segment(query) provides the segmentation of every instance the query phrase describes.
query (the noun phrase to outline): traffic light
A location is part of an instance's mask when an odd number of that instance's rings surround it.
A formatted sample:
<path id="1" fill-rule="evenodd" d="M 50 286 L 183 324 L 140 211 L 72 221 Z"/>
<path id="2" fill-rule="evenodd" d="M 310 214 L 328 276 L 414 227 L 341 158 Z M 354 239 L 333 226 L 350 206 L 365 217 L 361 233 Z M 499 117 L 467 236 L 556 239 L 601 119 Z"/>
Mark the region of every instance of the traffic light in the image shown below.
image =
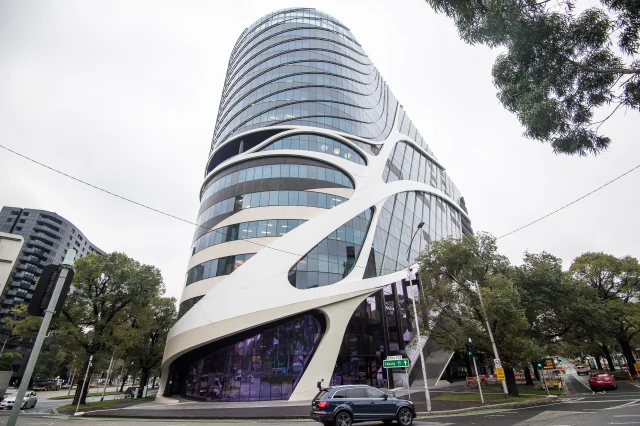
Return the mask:
<path id="1" fill-rule="evenodd" d="M 467 356 L 472 357 L 474 348 L 472 343 L 470 342 L 466 342 L 465 345 L 465 352 Z"/>
<path id="2" fill-rule="evenodd" d="M 558 361 L 559 365 L 562 365 L 562 361 L 560 358 Z"/>
<path id="3" fill-rule="evenodd" d="M 542 363 L 538 362 L 537 366 L 539 369 L 542 368 Z"/>

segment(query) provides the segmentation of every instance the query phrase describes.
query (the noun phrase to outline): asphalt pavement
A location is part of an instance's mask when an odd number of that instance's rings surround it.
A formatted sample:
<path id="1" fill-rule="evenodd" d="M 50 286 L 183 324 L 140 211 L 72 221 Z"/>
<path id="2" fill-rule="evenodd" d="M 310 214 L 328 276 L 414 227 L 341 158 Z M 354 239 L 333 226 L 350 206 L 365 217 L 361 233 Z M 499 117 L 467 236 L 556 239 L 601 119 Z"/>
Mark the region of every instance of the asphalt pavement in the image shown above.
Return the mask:
<path id="1" fill-rule="evenodd" d="M 561 401 L 545 405 L 515 409 L 497 409 L 450 415 L 425 416 L 415 419 L 414 424 L 418 426 L 482 425 L 493 426 L 550 426 L 640 425 L 640 381 L 632 382 L 618 380 L 618 390 L 594 393 L 588 387 L 586 376 L 576 376 L 574 371 L 570 370 L 566 377 L 566 385 L 572 391 L 572 396 Z M 158 426 L 189 426 L 195 423 L 204 424 L 214 424 L 218 426 L 245 425 L 253 426 L 264 425 L 319 425 L 308 419 L 308 405 L 297 405 L 304 414 L 300 419 L 248 420 L 242 419 L 198 420 L 181 417 L 170 419 L 93 418 L 56 416 L 40 414 L 32 411 L 21 416 L 18 425 L 33 426 L 56 425 L 128 426 L 153 422 Z M 182 416 L 188 411 L 198 412 L 197 404 L 190 404 L 189 409 L 176 410 L 166 406 L 167 411 L 181 412 Z M 0 414 L 0 425 L 5 424 L 7 412 Z M 380 425 L 380 422 L 361 423 L 365 426 Z M 257 409 L 276 409 L 276 407 L 253 407 Z"/>

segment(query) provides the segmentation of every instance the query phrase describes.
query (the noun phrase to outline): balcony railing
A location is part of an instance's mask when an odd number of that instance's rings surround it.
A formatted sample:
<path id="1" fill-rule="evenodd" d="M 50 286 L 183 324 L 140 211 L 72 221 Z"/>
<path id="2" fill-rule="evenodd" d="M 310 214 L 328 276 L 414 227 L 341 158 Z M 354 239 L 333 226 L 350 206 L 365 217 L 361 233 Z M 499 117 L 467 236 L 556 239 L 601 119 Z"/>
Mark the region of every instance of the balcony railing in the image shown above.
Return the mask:
<path id="1" fill-rule="evenodd" d="M 52 247 L 52 245 L 47 244 L 39 240 L 35 239 L 30 239 L 26 241 L 26 244 L 34 245 L 45 248 L 50 250 Z"/>
<path id="2" fill-rule="evenodd" d="M 32 254 L 38 256 L 44 257 L 45 258 L 47 257 L 47 253 L 43 250 L 33 247 L 32 247 L 22 250 L 26 253 Z"/>
<path id="3" fill-rule="evenodd" d="M 39 221 L 43 221 L 51 224 L 58 227 L 62 227 L 63 225 L 63 223 L 59 223 L 43 215 L 41 215 L 36 219 Z"/>
<path id="4" fill-rule="evenodd" d="M 41 217 L 37 218 L 37 222 L 45 223 L 50 225 L 58 229 L 58 233 L 62 227 L 63 225 L 49 219 L 45 217 L 39 216 Z"/>

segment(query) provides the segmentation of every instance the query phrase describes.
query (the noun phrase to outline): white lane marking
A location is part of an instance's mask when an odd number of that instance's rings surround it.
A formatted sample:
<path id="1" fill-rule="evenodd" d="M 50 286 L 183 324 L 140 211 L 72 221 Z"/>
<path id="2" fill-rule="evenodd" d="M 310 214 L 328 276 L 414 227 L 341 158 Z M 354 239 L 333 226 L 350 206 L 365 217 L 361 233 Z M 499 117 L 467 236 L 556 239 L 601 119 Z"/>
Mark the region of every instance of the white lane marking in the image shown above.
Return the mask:
<path id="1" fill-rule="evenodd" d="M 635 399 L 637 400 L 634 400 L 625 404 L 618 405 L 618 406 L 606 408 L 608 410 L 621 408 L 626 407 L 633 405 L 634 405 L 639 402 L 640 402 L 640 399 Z"/>
<path id="2" fill-rule="evenodd" d="M 618 425 L 635 424 L 640 424 L 640 422 L 612 422 L 608 424 L 611 425 Z"/>
<path id="3" fill-rule="evenodd" d="M 630 415 L 614 415 L 614 417 L 640 417 L 640 414 L 632 414 Z"/>

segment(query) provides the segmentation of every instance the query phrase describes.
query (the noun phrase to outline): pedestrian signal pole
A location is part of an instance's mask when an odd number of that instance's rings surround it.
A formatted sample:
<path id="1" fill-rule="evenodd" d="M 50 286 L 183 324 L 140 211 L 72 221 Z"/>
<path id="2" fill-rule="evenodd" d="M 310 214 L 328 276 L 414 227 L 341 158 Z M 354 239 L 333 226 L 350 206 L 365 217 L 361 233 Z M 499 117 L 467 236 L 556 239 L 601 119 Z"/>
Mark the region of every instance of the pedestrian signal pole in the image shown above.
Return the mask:
<path id="1" fill-rule="evenodd" d="M 469 338 L 469 342 L 465 343 L 465 348 L 468 355 L 472 358 L 476 375 L 476 380 L 477 382 L 480 395 L 481 403 L 484 404 L 484 400 L 481 385 L 481 383 L 477 366 L 475 357 L 473 353 L 473 346 L 471 338 Z"/>
<path id="2" fill-rule="evenodd" d="M 30 382 L 45 338 L 47 334 L 50 323 L 55 313 L 56 307 L 69 273 L 73 274 L 73 266 L 76 253 L 75 249 L 69 249 L 63 262 L 60 273 L 44 316 L 37 336 L 18 390 L 13 407 L 6 424 L 8 426 L 15 426 L 22 404 L 26 392 Z M 40 285 L 46 285 L 46 283 L 37 283 Z"/>

